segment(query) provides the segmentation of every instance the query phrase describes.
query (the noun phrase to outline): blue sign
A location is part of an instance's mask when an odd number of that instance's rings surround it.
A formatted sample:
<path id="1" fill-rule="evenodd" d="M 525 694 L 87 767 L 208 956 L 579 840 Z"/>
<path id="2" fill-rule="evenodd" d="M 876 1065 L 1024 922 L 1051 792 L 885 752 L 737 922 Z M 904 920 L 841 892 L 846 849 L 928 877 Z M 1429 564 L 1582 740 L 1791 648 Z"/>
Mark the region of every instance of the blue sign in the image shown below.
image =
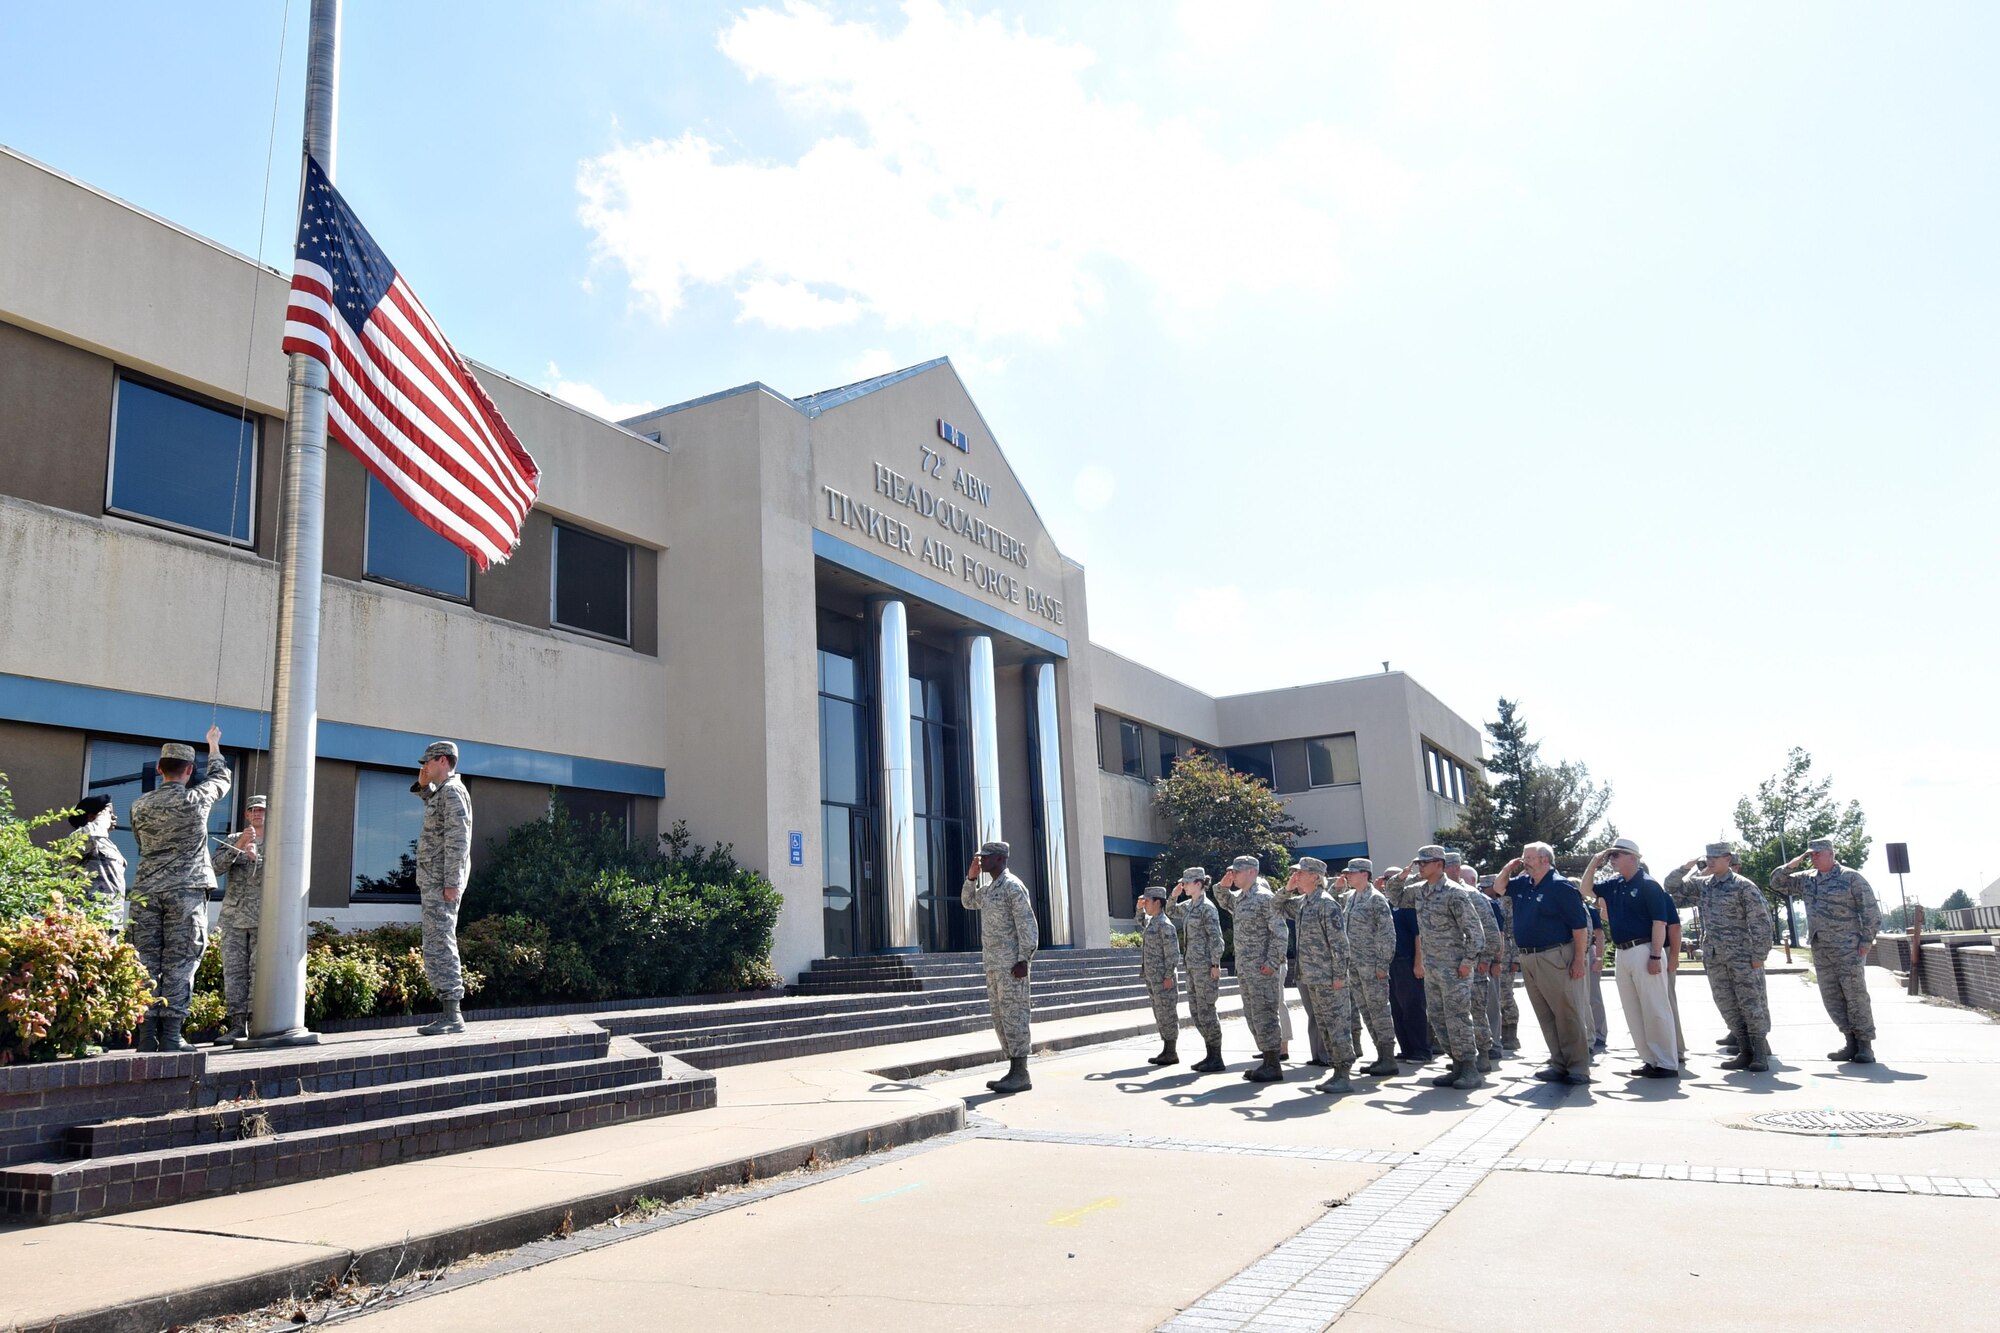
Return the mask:
<path id="1" fill-rule="evenodd" d="M 937 423 L 938 436 L 944 441 L 962 452 L 969 452 L 969 442 L 965 432 L 943 419 L 939 419 Z"/>
<path id="2" fill-rule="evenodd" d="M 804 862 L 804 837 L 803 832 L 794 830 L 789 833 L 789 864 L 793 866 L 802 866 Z"/>

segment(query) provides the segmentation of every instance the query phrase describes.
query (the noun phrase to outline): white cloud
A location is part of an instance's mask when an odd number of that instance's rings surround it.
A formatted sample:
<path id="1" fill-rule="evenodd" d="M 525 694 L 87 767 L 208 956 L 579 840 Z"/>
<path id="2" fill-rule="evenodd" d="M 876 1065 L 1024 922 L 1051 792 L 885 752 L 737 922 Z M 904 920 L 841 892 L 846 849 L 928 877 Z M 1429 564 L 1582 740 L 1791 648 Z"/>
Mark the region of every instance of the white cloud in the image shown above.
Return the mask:
<path id="1" fill-rule="evenodd" d="M 888 327 L 964 329 L 981 339 L 1051 339 L 1082 323 L 1104 300 L 1103 280 L 1117 267 L 1137 275 L 1166 316 L 1182 322 L 1235 293 L 1323 288 L 1335 279 L 1332 197 L 1346 161 L 1360 161 L 1329 129 L 1312 126 L 1252 150 L 1223 151 L 1191 115 L 1156 115 L 1094 94 L 1086 78 L 1097 57 L 1088 49 L 999 19 L 948 10 L 936 0 L 907 0 L 901 25 L 840 21 L 819 6 L 792 0 L 782 9 L 750 9 L 720 34 L 720 49 L 754 83 L 768 84 L 790 110 L 825 129 L 794 161 L 763 162 L 735 156 L 696 134 L 624 144 L 581 165 L 581 214 L 602 256 L 623 266 L 635 291 L 664 319 L 672 319 L 692 285 L 721 286 L 737 294 L 741 318 L 785 328 L 823 328 L 869 314 Z"/>
<path id="2" fill-rule="evenodd" d="M 654 407 L 656 403 L 615 401 L 592 384 L 562 378 L 558 366 L 549 362 L 543 387 L 555 397 L 610 421 L 617 421 L 633 417 Z"/>

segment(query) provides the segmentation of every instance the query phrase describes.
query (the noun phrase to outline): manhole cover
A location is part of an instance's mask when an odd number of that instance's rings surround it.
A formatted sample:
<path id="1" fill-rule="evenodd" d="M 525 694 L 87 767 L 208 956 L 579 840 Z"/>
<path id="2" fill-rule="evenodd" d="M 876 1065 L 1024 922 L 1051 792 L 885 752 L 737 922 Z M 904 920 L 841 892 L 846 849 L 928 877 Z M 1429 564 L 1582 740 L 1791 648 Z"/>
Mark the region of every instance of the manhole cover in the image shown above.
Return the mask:
<path id="1" fill-rule="evenodd" d="M 1939 1131 L 1952 1127 L 1909 1114 L 1868 1111 L 1815 1110 L 1791 1110 L 1763 1113 L 1735 1123 L 1742 1128 L 1815 1136 L 1899 1136 Z"/>

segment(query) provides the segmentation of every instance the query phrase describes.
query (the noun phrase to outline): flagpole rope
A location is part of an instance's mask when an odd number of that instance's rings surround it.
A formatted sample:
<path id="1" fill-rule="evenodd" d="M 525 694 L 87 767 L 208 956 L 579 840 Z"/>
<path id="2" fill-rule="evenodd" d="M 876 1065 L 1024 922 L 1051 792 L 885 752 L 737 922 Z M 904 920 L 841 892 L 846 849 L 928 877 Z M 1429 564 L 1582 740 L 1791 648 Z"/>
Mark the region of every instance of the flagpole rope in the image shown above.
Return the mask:
<path id="1" fill-rule="evenodd" d="M 260 205 L 258 235 L 250 281 L 250 312 L 242 390 L 239 403 L 239 435 L 230 514 L 232 525 L 242 496 L 241 487 L 246 436 L 250 437 L 252 449 L 258 446 L 258 433 L 252 431 L 249 402 L 257 343 L 258 299 L 261 284 L 264 246 L 267 234 L 269 196 L 282 91 L 291 1 L 286 0 L 281 13 L 281 26 Z M 230 591 L 235 560 L 230 558 L 225 564 L 211 709 L 211 726 L 218 720 L 223 667 L 228 639 Z M 259 684 L 264 720 L 256 747 L 250 751 L 252 765 L 269 744 L 271 676 L 276 667 L 272 653 L 262 654 L 267 665 Z M 246 791 L 255 784 L 245 783 Z"/>

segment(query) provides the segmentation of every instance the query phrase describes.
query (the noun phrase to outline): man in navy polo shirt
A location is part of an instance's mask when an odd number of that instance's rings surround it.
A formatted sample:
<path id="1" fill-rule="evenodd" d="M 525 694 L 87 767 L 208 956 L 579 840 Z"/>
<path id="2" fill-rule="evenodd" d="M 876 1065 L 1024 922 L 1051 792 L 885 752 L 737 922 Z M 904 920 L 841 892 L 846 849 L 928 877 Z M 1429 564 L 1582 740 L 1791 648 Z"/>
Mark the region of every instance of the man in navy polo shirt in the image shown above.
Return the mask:
<path id="1" fill-rule="evenodd" d="M 1548 1066 L 1534 1075 L 1542 1081 L 1587 1084 L 1590 1059 L 1587 1019 L 1581 1009 L 1588 916 L 1576 885 L 1554 870 L 1552 849 L 1547 843 L 1532 843 L 1500 869 L 1498 880 L 1514 906 L 1514 928 L 1525 987 L 1550 1053 Z"/>
<path id="2" fill-rule="evenodd" d="M 1630 1033 L 1643 1066 L 1631 1075 L 1646 1078 L 1673 1078 L 1679 1074 L 1678 1033 L 1669 992 L 1665 956 L 1670 931 L 1678 932 L 1679 916 L 1668 893 L 1641 868 L 1639 848 L 1632 840 L 1621 838 L 1591 860 L 1582 876 L 1604 908 L 1615 952 L 1617 988 Z M 1608 861 L 1614 874 L 1601 882 L 1594 879 L 1598 871 Z"/>

